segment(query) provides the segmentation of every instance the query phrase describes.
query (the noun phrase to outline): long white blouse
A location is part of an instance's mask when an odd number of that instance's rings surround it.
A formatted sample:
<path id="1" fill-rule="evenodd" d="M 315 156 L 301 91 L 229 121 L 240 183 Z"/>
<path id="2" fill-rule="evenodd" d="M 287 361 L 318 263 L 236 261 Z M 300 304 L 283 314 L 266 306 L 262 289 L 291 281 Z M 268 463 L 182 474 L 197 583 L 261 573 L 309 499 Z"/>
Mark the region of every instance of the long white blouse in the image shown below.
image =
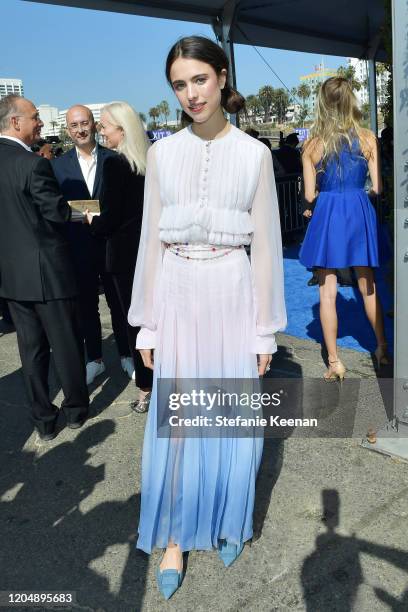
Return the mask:
<path id="1" fill-rule="evenodd" d="M 231 246 L 251 244 L 251 264 L 256 321 L 256 336 L 250 350 L 259 354 L 275 353 L 277 349 L 274 333 L 286 327 L 286 314 L 284 298 L 282 250 L 279 212 L 271 153 L 265 145 L 231 125 L 229 132 L 218 140 L 206 141 L 195 135 L 190 127 L 157 142 L 149 149 L 145 186 L 143 220 L 128 320 L 131 325 L 141 327 L 136 344 L 136 348 L 155 348 L 156 321 L 154 300 L 160 281 L 164 243 L 192 243 Z"/>

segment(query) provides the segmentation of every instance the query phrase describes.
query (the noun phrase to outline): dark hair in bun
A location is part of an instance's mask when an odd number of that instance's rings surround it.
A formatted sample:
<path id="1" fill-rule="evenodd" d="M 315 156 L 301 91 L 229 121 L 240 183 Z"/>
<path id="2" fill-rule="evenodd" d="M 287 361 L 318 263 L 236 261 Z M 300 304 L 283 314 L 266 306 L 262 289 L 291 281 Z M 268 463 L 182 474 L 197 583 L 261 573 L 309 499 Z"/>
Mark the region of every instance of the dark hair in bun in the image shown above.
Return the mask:
<path id="1" fill-rule="evenodd" d="M 208 64 L 213 68 L 217 75 L 220 75 L 223 69 L 227 71 L 227 81 L 222 91 L 221 100 L 222 107 L 229 113 L 233 114 L 245 108 L 245 98 L 228 84 L 229 61 L 225 53 L 221 47 L 211 40 L 205 37 L 199 36 L 183 37 L 174 44 L 169 53 L 166 62 L 166 78 L 171 86 L 170 72 L 171 67 L 175 60 L 181 57 L 189 59 L 194 59 Z M 192 122 L 191 118 L 183 112 L 182 121 Z"/>

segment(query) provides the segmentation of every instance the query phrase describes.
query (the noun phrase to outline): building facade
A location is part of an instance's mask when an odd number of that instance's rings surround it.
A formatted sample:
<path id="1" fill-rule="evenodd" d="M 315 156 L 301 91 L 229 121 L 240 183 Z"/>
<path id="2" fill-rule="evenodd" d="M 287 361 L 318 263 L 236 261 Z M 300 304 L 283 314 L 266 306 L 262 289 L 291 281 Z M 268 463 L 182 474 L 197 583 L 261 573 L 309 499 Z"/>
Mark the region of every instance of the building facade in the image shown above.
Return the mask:
<path id="1" fill-rule="evenodd" d="M 369 98 L 367 83 L 368 79 L 368 62 L 365 60 L 360 60 L 356 58 L 348 58 L 347 61 L 348 65 L 354 68 L 355 78 L 360 82 L 361 86 L 359 90 L 354 92 L 356 96 L 359 103 L 360 107 L 365 104 L 368 104 Z"/>
<path id="2" fill-rule="evenodd" d="M 0 100 L 8 95 L 12 94 L 17 95 L 24 96 L 23 82 L 19 79 L 1 78 L 0 76 Z"/>
<path id="3" fill-rule="evenodd" d="M 288 106 L 287 111 L 285 116 L 286 122 L 288 122 L 292 123 L 296 121 L 301 109 L 300 105 L 296 103 L 293 103 Z"/>
<path id="4" fill-rule="evenodd" d="M 41 136 L 44 138 L 50 136 L 59 136 L 58 109 L 49 105 L 45 104 L 38 106 L 38 110 L 40 115 L 41 120 L 43 121 L 44 125 L 41 131 Z"/>
<path id="5" fill-rule="evenodd" d="M 337 71 L 329 68 L 325 68 L 324 63 L 315 66 L 315 71 L 309 74 L 300 77 L 300 84 L 306 84 L 310 89 L 310 95 L 305 101 L 308 111 L 308 118 L 312 118 L 314 115 L 315 107 L 319 85 L 329 78 L 337 75 Z"/>
<path id="6" fill-rule="evenodd" d="M 353 66 L 355 73 L 355 77 L 361 84 L 360 90 L 354 92 L 355 93 L 360 105 L 368 104 L 369 100 L 368 85 L 368 62 L 365 60 L 360 60 L 356 58 L 348 58 L 347 61 L 349 66 Z M 377 68 L 376 80 L 377 90 L 377 104 L 380 106 L 385 103 L 386 91 L 387 83 L 390 75 L 388 71 Z"/>

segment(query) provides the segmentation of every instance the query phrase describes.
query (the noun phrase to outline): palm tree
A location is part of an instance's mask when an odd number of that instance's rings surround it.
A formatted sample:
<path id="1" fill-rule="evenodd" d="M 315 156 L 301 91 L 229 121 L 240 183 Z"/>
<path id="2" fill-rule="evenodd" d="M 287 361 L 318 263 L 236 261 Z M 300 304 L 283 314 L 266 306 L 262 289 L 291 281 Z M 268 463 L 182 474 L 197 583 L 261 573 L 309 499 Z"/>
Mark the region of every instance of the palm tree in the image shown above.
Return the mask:
<path id="1" fill-rule="evenodd" d="M 61 126 L 60 128 L 59 135 L 60 141 L 61 141 L 63 146 L 68 143 L 71 143 L 71 140 L 67 130 L 65 127 Z"/>
<path id="2" fill-rule="evenodd" d="M 160 118 L 160 122 L 162 126 L 164 123 L 164 118 L 162 106 L 162 103 L 160 103 L 157 105 L 157 109 L 159 113 Z"/>
<path id="3" fill-rule="evenodd" d="M 302 101 L 302 105 L 301 109 L 299 113 L 299 119 L 302 123 L 302 126 L 304 126 L 304 123 L 307 118 L 309 111 L 306 101 L 310 98 L 311 92 L 311 88 L 305 83 L 303 83 L 298 87 L 297 92 L 299 97 Z"/>
<path id="4" fill-rule="evenodd" d="M 307 106 L 305 105 L 301 105 L 298 114 L 298 118 L 301 123 L 302 123 L 302 127 L 304 127 L 304 123 L 306 119 L 307 119 L 309 114 L 309 110 Z"/>
<path id="5" fill-rule="evenodd" d="M 251 94 L 246 97 L 246 109 L 251 112 L 250 113 L 251 117 L 252 118 L 256 120 L 256 118 L 262 111 L 262 105 L 260 100 L 258 96 L 256 95 Z"/>
<path id="6" fill-rule="evenodd" d="M 159 107 L 154 107 L 150 108 L 148 113 L 152 120 L 153 120 L 152 122 L 156 127 L 156 119 L 160 116 L 160 112 L 158 108 Z"/>
<path id="7" fill-rule="evenodd" d="M 383 63 L 379 62 L 376 62 L 376 71 L 377 75 L 380 75 L 385 73 L 388 72 L 387 66 Z"/>
<path id="8" fill-rule="evenodd" d="M 270 116 L 270 110 L 273 102 L 274 94 L 274 88 L 268 85 L 264 85 L 266 86 L 261 87 L 258 93 L 258 97 L 262 106 L 264 113 L 264 122 L 266 122 Z"/>
<path id="9" fill-rule="evenodd" d="M 353 91 L 358 91 L 361 89 L 362 83 L 356 78 L 355 73 L 355 68 L 351 65 L 347 66 L 340 66 L 337 71 L 338 76 L 342 77 L 348 80 Z"/>
<path id="10" fill-rule="evenodd" d="M 286 113 L 290 102 L 289 96 L 286 90 L 282 88 L 277 88 L 279 89 L 274 90 L 273 103 L 272 105 L 274 114 L 276 114 L 278 119 L 278 123 L 281 124 L 285 122 Z"/>
<path id="11" fill-rule="evenodd" d="M 50 123 L 50 124 L 53 129 L 53 134 L 55 137 L 55 129 L 58 125 L 58 122 L 54 120 L 53 119 Z"/>
<path id="12" fill-rule="evenodd" d="M 304 106 L 305 105 L 305 101 L 310 97 L 311 93 L 311 89 L 306 83 L 302 83 L 297 89 L 297 93 L 299 97 L 302 101 Z"/>
<path id="13" fill-rule="evenodd" d="M 170 108 L 168 102 L 164 99 L 158 106 L 159 114 L 163 116 L 166 127 L 167 127 L 167 119 L 170 114 Z"/>
<path id="14" fill-rule="evenodd" d="M 292 87 L 290 91 L 291 103 L 294 104 L 297 102 L 298 96 L 298 88 L 296 87 Z"/>
<path id="15" fill-rule="evenodd" d="M 140 112 L 139 115 L 142 122 L 142 123 L 146 124 L 146 119 L 147 121 L 146 115 L 144 113 Z"/>

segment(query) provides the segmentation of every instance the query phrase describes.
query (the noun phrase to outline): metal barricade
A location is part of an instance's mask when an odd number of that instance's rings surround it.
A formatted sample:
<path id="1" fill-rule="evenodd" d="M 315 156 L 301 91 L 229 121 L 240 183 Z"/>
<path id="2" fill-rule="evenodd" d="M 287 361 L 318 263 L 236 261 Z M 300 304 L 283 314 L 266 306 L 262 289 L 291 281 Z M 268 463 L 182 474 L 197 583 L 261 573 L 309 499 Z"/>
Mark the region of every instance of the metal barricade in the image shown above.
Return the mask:
<path id="1" fill-rule="evenodd" d="M 300 194 L 301 192 L 301 176 L 297 174 L 289 174 L 276 177 L 276 183 L 277 193 L 280 215 L 281 229 L 283 238 L 295 232 L 303 231 L 306 226 L 307 221 L 303 214 Z"/>

